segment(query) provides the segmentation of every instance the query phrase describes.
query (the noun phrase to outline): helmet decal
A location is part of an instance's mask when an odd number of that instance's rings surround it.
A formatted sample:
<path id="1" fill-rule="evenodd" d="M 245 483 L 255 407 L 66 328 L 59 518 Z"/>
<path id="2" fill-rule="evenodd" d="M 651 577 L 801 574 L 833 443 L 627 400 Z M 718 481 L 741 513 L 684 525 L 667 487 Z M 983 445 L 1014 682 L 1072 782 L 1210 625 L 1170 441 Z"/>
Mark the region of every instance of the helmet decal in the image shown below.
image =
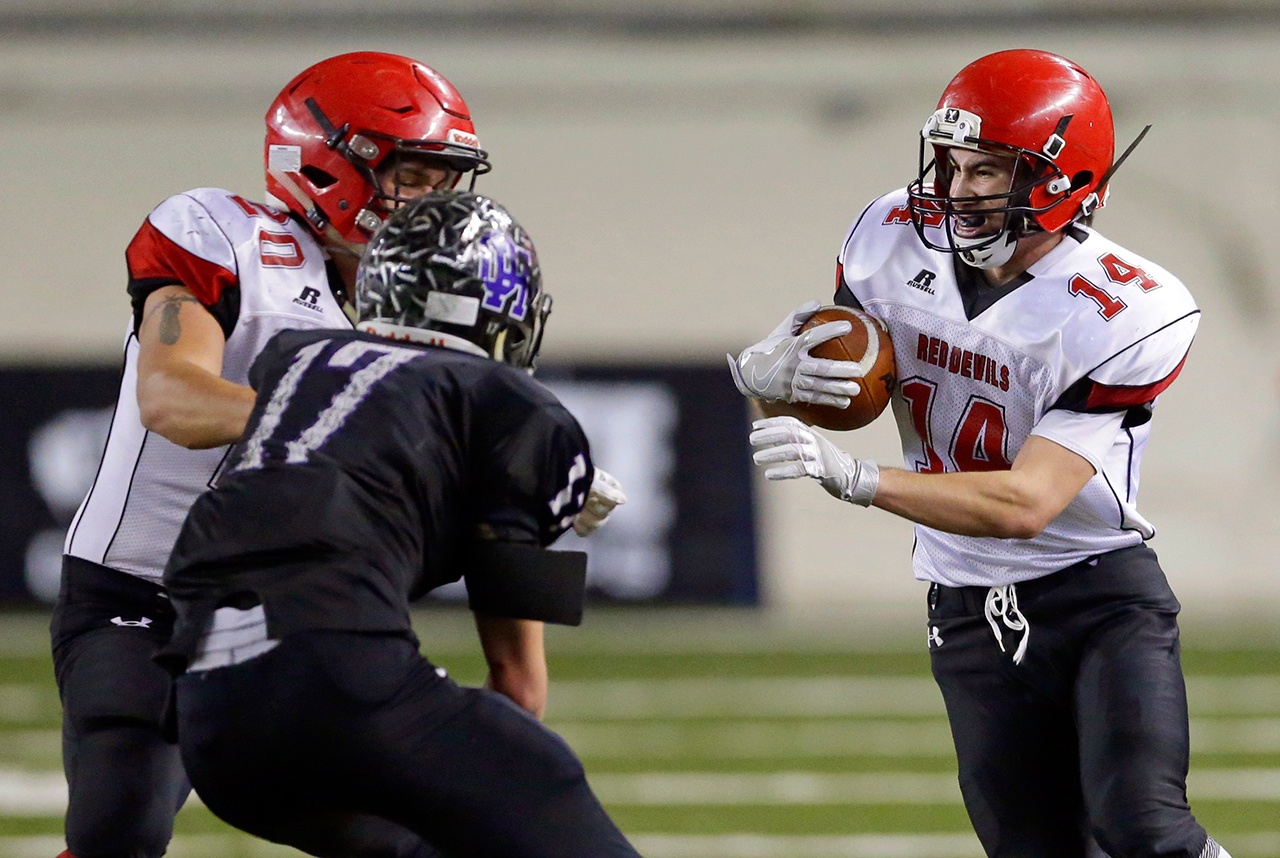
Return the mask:
<path id="1" fill-rule="evenodd" d="M 531 367 L 540 347 L 542 330 L 551 307 L 551 298 L 542 289 L 541 271 L 534 246 L 527 234 L 504 208 L 490 198 L 469 192 L 451 190 L 428 193 L 393 212 L 370 241 L 362 257 L 356 283 L 357 328 L 386 336 L 423 340 L 414 331 L 434 332 L 425 341 L 440 342 L 455 338 L 466 344 L 467 349 L 519 367 Z"/>
<path id="2" fill-rule="evenodd" d="M 486 293 L 480 305 L 492 311 L 506 314 L 517 320 L 523 320 L 527 315 L 529 284 L 526 277 L 531 268 L 526 250 L 513 244 L 506 236 L 500 233 L 487 233 L 478 244 L 480 276 Z"/>

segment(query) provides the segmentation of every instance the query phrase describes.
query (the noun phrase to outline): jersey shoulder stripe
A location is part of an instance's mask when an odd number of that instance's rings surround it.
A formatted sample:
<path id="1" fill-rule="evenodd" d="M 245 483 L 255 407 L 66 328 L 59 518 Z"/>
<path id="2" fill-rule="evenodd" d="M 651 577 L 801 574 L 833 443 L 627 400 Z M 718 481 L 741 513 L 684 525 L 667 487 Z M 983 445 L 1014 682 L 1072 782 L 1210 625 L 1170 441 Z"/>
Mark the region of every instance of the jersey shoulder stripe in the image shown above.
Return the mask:
<path id="1" fill-rule="evenodd" d="M 1144 385 L 1112 385 L 1093 383 L 1084 403 L 1084 411 L 1112 411 L 1125 410 L 1150 403 L 1162 392 L 1170 386 L 1180 373 L 1186 361 L 1186 354 L 1170 373 L 1160 380 Z"/>
<path id="2" fill-rule="evenodd" d="M 163 285 L 181 285 L 190 290 L 205 307 L 216 306 L 225 291 L 238 286 L 238 277 L 233 267 L 208 260 L 177 243 L 148 220 L 142 226 L 129 245 L 126 254 L 132 293 L 144 292 L 148 294 Z"/>

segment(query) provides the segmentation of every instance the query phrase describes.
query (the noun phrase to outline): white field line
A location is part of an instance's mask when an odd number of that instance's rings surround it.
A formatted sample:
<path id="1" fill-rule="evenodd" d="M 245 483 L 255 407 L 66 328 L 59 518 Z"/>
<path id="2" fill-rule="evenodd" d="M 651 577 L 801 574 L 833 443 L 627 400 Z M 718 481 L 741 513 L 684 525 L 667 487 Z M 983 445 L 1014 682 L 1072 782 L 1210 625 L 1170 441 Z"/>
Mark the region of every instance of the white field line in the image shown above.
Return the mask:
<path id="1" fill-rule="evenodd" d="M 588 778 L 603 804 L 629 806 L 853 805 L 886 804 L 934 805 L 961 803 L 955 774 L 917 774 L 897 772 L 838 774 L 791 771 L 762 774 L 757 773 L 653 772 L 626 774 L 588 774 Z"/>
<path id="2" fill-rule="evenodd" d="M 600 680 L 552 680 L 548 704 L 548 718 L 576 719 L 733 717 L 731 718 L 863 715 L 942 715 L 942 698 L 931 678 L 907 677 L 818 676 L 814 677 L 724 677 Z"/>
<path id="3" fill-rule="evenodd" d="M 678 835 L 648 834 L 629 837 L 639 852 L 648 858 L 936 858 L 981 858 L 983 853 L 975 835 L 970 833 L 950 834 L 871 834 L 840 836 L 778 836 L 741 833 L 721 835 Z"/>
<path id="4" fill-rule="evenodd" d="M 858 755 L 885 758 L 954 758 L 950 730 L 944 718 L 933 718 L 907 722 L 891 722 L 841 719 L 821 721 L 645 722 L 548 722 L 581 756 L 599 760 L 679 760 L 691 757 L 732 761 L 752 760 L 819 759 Z"/>
<path id="5" fill-rule="evenodd" d="M 303 854 L 291 848 L 256 839 L 247 834 L 220 834 L 177 835 L 172 841 L 165 858 L 225 858 L 229 853 L 253 858 L 300 858 Z M 0 837 L 0 854 L 8 858 L 49 858 L 66 848 L 62 836 L 39 835 Z"/>
<path id="6" fill-rule="evenodd" d="M 941 694 L 929 677 L 828 675 L 809 677 L 722 677 L 604 680 L 552 680 L 547 717 L 564 720 L 723 717 L 806 717 L 905 715 L 943 715 Z M 1188 682 L 1192 713 L 1200 715 L 1251 714 L 1263 715 L 1280 713 L 1280 676 L 1263 674 L 1222 677 L 1191 677 Z"/>
<path id="7" fill-rule="evenodd" d="M 1187 690 L 1190 709 L 1193 714 L 1204 715 L 1253 714 L 1259 715 L 1280 713 L 1280 674 L 1257 674 L 1253 675 L 1192 675 L 1187 678 Z"/>
<path id="8" fill-rule="evenodd" d="M 960 798 L 954 774 L 924 774 L 893 772 L 865 773 L 817 773 L 797 770 L 772 773 L 643 772 L 626 774 L 606 773 L 589 774 L 589 780 L 605 805 L 648 806 L 843 805 L 889 804 L 896 805 L 959 804 Z M 1280 802 L 1280 769 L 1194 769 L 1189 778 L 1189 792 L 1193 805 L 1196 800 L 1240 800 Z M 0 770 L 0 815 L 55 816 L 64 813 L 66 802 L 66 785 L 60 773 Z"/>
<path id="9" fill-rule="evenodd" d="M 663 772 L 588 775 L 590 780 L 604 804 L 657 806 L 770 805 L 957 804 L 961 801 L 955 774 L 920 774 L 893 772 L 844 774 L 795 771 L 771 773 L 681 773 Z M 1243 800 L 1280 802 L 1280 769 L 1203 769 L 1190 772 L 1188 790 L 1193 803 L 1198 800 Z"/>
<path id="10" fill-rule="evenodd" d="M 61 772 L 32 772 L 9 770 L 0 770 L 0 815 L 23 816 L 63 815 L 67 801 L 67 789 L 64 777 Z"/>
<path id="11" fill-rule="evenodd" d="M 550 726 L 563 736 L 579 755 L 597 762 L 645 759 L 654 764 L 691 757 L 728 761 L 829 759 L 835 757 L 865 757 L 886 759 L 939 759 L 950 765 L 953 753 L 949 728 L 944 717 L 904 721 L 849 719 L 809 720 L 799 719 L 782 723 L 754 721 L 704 722 L 550 722 Z M 1280 754 L 1280 718 L 1212 718 L 1191 719 L 1191 748 L 1197 753 Z M 59 729 L 5 731 L 6 749 L 2 757 L 29 770 L 37 766 L 57 768 L 61 744 Z"/>
<path id="12" fill-rule="evenodd" d="M 692 835 L 645 834 L 632 836 L 631 843 L 647 858 L 791 858 L 801 854 L 806 858 L 980 858 L 982 848 L 973 834 L 869 834 L 828 836 L 796 835 L 789 836 L 748 834 Z"/>
<path id="13" fill-rule="evenodd" d="M 213 834 L 187 835 L 175 838 L 166 854 L 166 858 L 225 858 L 233 848 L 237 853 L 252 858 L 304 858 L 303 853 L 289 847 L 264 841 L 247 834 Z"/>
<path id="14" fill-rule="evenodd" d="M 654 764 L 693 757 L 727 761 L 829 759 L 835 757 L 865 757 L 886 759 L 944 759 L 950 769 L 953 754 L 950 732 L 945 719 L 935 718 L 904 722 L 857 720 L 799 720 L 782 723 L 742 721 L 709 723 L 689 722 L 551 722 L 551 726 L 582 756 L 591 759 L 593 767 L 602 762 L 648 760 Z M 1280 754 L 1280 718 L 1193 718 L 1191 722 L 1191 748 L 1196 753 Z M 5 756 L 10 763 L 21 763 L 24 770 L 58 767 L 61 737 L 58 729 L 5 731 Z"/>
<path id="15" fill-rule="evenodd" d="M 981 858 L 983 851 L 973 834 L 886 834 L 795 836 L 743 834 L 719 835 L 678 835 L 646 834 L 631 836 L 631 841 L 646 858 Z M 1280 831 L 1228 835 L 1223 838 L 1237 858 L 1280 855 Z"/>
<path id="16" fill-rule="evenodd" d="M 642 608 L 589 606 L 584 624 L 577 628 L 551 626 L 547 630 L 549 652 L 606 657 L 613 654 L 674 654 L 687 653 L 729 655 L 760 653 L 836 653 L 865 651 L 927 654 L 921 618 L 918 622 L 909 608 L 900 622 L 877 613 L 836 611 L 821 617 L 808 610 L 803 617 L 780 616 L 777 611 L 748 608 L 667 608 L 657 611 Z M 427 653 L 444 666 L 454 657 L 471 657 L 480 650 L 472 614 L 463 604 L 411 610 L 412 620 Z M 0 612 L 0 658 L 47 658 L 50 650 L 48 612 Z"/>
<path id="17" fill-rule="evenodd" d="M 828 675 L 811 677 L 723 677 L 603 680 L 552 680 L 547 717 L 564 721 L 606 719 L 800 717 L 943 715 L 941 696 L 930 677 Z M 1267 715 L 1280 713 L 1280 676 L 1264 674 L 1221 677 L 1190 677 L 1188 683 L 1192 713 L 1199 715 Z M 57 698 L 53 683 L 0 683 L 0 722 L 19 724 L 38 723 L 59 717 Z"/>
<path id="18" fill-rule="evenodd" d="M 639 722 L 559 721 L 552 719 L 548 723 L 582 756 L 600 760 L 676 760 L 692 757 L 726 760 L 824 759 L 842 756 L 925 759 L 953 757 L 950 729 L 944 717 L 898 721 L 847 719 L 820 720 L 699 722 L 695 721 Z M 1193 718 L 1191 722 L 1191 746 L 1195 752 L 1251 754 L 1280 753 L 1280 718 Z"/>
<path id="19" fill-rule="evenodd" d="M 857 720 L 799 720 L 782 723 L 745 721 L 727 722 L 553 722 L 549 724 L 582 756 L 591 760 L 594 767 L 603 762 L 645 759 L 654 764 L 693 757 L 725 761 L 830 759 L 837 757 L 865 757 L 885 759 L 938 759 L 950 769 L 953 756 L 950 732 L 945 719 L 935 718 L 904 722 Z M 1280 754 L 1280 718 L 1191 719 L 1191 747 L 1197 753 Z M 6 732 L 4 757 L 26 769 L 57 767 L 61 736 L 57 729 Z"/>
<path id="20" fill-rule="evenodd" d="M 716 835 L 637 834 L 628 838 L 646 858 L 981 858 L 982 850 L 972 834 L 767 835 L 741 833 Z M 176 835 L 170 846 L 166 858 L 221 858 L 233 851 L 256 858 L 284 858 L 301 854 L 289 848 L 256 840 L 247 835 L 227 834 L 203 834 L 199 835 Z M 62 838 L 57 835 L 0 837 L 0 854 L 10 858 L 47 858 L 63 848 Z M 1280 831 L 1233 834 L 1223 838 L 1235 855 L 1245 858 L 1280 854 Z"/>

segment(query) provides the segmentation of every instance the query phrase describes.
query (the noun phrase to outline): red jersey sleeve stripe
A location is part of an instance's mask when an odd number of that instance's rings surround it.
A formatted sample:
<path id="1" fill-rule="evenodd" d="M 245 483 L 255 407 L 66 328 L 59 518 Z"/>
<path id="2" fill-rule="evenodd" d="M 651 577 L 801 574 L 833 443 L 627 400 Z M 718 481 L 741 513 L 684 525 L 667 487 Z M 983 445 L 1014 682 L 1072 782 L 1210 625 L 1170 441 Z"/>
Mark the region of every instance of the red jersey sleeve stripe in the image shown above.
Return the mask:
<path id="1" fill-rule="evenodd" d="M 143 225 L 130 243 L 126 251 L 126 259 L 131 281 L 171 281 L 179 283 L 191 291 L 204 306 L 213 306 L 220 300 L 225 290 L 238 286 L 238 275 L 221 266 L 201 258 L 167 237 L 148 220 Z"/>
<path id="2" fill-rule="evenodd" d="M 1162 392 L 1173 383 L 1183 368 L 1186 359 L 1185 355 L 1178 365 L 1164 378 L 1151 384 L 1135 386 L 1093 384 L 1088 395 L 1085 405 L 1086 411 L 1110 411 L 1137 407 L 1151 402 Z"/>

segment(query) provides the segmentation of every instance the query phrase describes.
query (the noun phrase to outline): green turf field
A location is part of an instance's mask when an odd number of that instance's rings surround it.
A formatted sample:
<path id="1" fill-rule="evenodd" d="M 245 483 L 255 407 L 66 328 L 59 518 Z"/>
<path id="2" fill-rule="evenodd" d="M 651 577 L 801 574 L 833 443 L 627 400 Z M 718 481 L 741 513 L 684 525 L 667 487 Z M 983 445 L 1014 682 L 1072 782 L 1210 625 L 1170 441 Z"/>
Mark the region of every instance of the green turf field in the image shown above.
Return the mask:
<path id="1" fill-rule="evenodd" d="M 647 858 L 981 858 L 955 787 L 950 740 L 937 691 L 929 678 L 923 633 L 909 621 L 886 628 L 850 618 L 772 620 L 763 612 L 629 611 L 594 609 L 581 629 L 550 629 L 548 645 L 553 682 L 546 721 L 577 749 L 603 802 Z M 1255 644 L 1184 631 L 1184 654 L 1192 706 L 1193 763 L 1189 789 L 1198 816 L 1237 858 L 1280 855 L 1280 654 Z M 51 858 L 63 848 L 60 833 L 65 791 L 60 772 L 57 700 L 47 654 L 46 615 L 26 613 L 0 617 L 0 858 Z M 170 855 L 176 858 L 242 858 L 299 854 L 233 832 L 193 800 L 181 813 Z M 427 653 L 462 682 L 480 682 L 484 672 L 466 611 L 443 608 L 419 613 L 418 626 Z"/>

